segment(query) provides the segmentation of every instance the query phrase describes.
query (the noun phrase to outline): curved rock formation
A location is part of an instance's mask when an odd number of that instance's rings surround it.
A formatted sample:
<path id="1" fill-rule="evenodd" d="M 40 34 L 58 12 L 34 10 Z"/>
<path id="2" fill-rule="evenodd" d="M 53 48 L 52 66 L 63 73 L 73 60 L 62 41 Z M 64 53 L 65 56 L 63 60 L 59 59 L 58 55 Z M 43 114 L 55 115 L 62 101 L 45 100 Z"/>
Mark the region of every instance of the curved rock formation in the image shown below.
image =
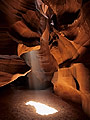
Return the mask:
<path id="1" fill-rule="evenodd" d="M 60 16 L 55 16 L 61 21 L 57 21 L 57 25 L 61 25 L 55 28 L 54 29 L 54 37 L 56 34 L 57 38 L 53 40 L 54 42 L 51 47 L 51 52 L 54 56 L 58 62 L 59 67 L 58 72 L 59 73 L 55 73 L 53 80 L 54 88 L 55 93 L 65 99 L 67 99 L 71 100 L 75 102 L 82 103 L 82 106 L 85 112 L 90 116 L 90 82 L 89 59 L 88 57 L 89 55 L 85 53 L 88 53 L 90 48 L 90 39 L 89 24 L 89 20 L 90 20 L 88 11 L 89 11 L 90 2 L 89 2 L 84 5 L 83 6 L 80 10 L 80 8 L 76 10 L 79 12 L 73 13 L 73 5 L 72 7 L 72 11 L 70 14 L 68 11 L 68 15 L 74 14 L 74 17 L 76 14 L 76 17 L 72 20 L 71 24 L 69 20 L 67 23 L 66 14 L 67 13 L 63 13 L 60 17 L 60 20 L 58 17 Z M 88 62 L 87 64 L 86 60 L 84 59 L 88 59 Z M 55 44 L 54 46 L 54 43 L 57 43 L 57 45 Z M 63 20 L 64 18 L 64 22 Z M 59 22 L 61 23 L 58 23 Z M 85 57 L 87 58 L 84 58 Z"/>

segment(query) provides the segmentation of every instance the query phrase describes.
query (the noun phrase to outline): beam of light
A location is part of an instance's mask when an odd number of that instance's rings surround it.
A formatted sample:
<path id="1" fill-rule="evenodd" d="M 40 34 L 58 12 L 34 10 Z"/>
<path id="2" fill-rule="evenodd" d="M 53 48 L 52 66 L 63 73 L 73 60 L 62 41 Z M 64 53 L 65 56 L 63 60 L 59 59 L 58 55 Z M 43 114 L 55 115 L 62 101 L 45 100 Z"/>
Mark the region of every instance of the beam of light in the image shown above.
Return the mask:
<path id="1" fill-rule="evenodd" d="M 36 111 L 36 113 L 37 113 L 41 115 L 46 115 L 53 114 L 59 111 L 57 111 L 57 110 L 53 108 L 39 102 L 31 101 L 30 101 L 26 103 L 26 105 L 30 105 L 35 107 Z"/>

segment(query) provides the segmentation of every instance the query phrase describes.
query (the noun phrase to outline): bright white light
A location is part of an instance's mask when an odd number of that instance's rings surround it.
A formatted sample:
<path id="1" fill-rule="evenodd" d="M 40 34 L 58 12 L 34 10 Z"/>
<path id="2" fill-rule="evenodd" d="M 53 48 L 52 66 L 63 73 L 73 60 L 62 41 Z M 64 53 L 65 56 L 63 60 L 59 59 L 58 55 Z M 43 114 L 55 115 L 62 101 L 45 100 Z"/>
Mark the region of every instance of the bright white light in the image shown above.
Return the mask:
<path id="1" fill-rule="evenodd" d="M 30 105 L 35 107 L 36 111 L 36 113 L 40 114 L 41 115 L 46 115 L 53 114 L 59 111 L 57 111 L 57 110 L 44 104 L 38 102 L 30 101 L 26 103 L 26 105 Z"/>

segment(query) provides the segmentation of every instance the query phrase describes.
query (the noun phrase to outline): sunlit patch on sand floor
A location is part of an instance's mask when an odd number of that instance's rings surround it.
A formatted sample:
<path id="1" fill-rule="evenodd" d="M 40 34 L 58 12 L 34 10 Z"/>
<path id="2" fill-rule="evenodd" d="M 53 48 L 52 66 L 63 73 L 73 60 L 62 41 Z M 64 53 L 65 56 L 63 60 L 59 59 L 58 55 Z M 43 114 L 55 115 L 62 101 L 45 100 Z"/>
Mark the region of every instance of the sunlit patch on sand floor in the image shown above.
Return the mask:
<path id="1" fill-rule="evenodd" d="M 31 101 L 30 101 L 26 103 L 26 105 L 30 105 L 35 107 L 36 111 L 36 113 L 37 113 L 41 115 L 46 115 L 53 114 L 59 111 L 57 111 L 57 110 L 53 108 L 39 102 Z"/>

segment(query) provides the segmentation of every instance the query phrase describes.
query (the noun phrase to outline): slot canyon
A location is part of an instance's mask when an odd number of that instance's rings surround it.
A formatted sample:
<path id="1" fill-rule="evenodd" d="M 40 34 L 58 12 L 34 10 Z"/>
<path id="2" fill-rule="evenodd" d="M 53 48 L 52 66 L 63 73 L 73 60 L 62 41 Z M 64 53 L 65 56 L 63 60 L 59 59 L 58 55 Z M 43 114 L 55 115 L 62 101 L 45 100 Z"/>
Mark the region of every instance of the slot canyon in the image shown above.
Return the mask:
<path id="1" fill-rule="evenodd" d="M 0 0 L 0 120 L 90 120 L 90 52 L 90 28 L 90 0 Z M 38 113 L 40 109 L 40 114 Z"/>

